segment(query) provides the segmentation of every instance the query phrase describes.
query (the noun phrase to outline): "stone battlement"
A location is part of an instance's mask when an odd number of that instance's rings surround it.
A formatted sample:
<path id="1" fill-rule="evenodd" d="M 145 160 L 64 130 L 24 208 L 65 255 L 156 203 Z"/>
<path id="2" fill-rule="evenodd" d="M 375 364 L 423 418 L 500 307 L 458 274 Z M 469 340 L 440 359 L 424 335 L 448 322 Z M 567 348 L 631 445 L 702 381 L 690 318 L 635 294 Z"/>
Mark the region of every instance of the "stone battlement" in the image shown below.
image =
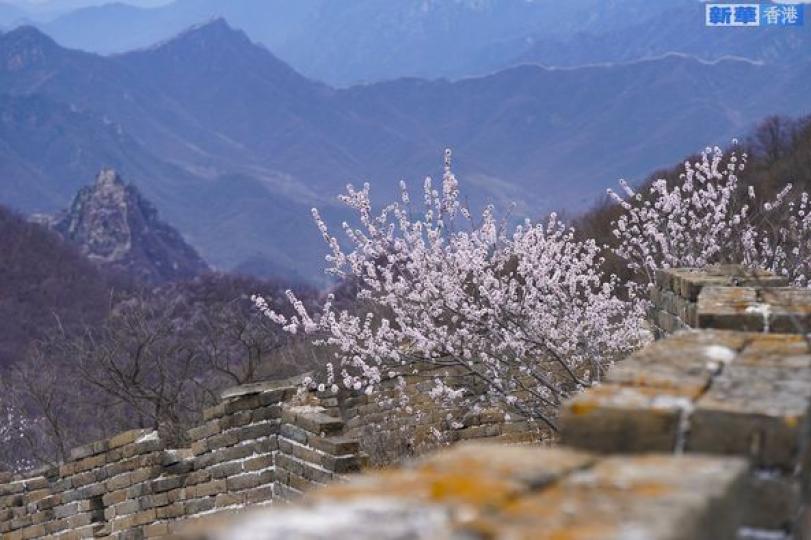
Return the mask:
<path id="1" fill-rule="evenodd" d="M 292 386 L 266 383 L 241 386 L 224 392 L 222 402 L 204 412 L 204 422 L 189 431 L 190 448 L 171 449 L 151 430 L 136 430 L 72 450 L 69 462 L 24 478 L 0 477 L 0 535 L 4 538 L 231 538 L 238 531 L 258 531 L 267 539 L 513 538 L 590 540 L 635 538 L 655 540 L 761 538 L 811 538 L 811 347 L 803 332 L 809 326 L 810 292 L 784 287 L 781 278 L 761 274 L 750 279 L 731 266 L 706 271 L 670 270 L 658 273 L 653 306 L 693 326 L 711 327 L 668 335 L 613 366 L 602 383 L 568 400 L 561 411 L 562 445 L 556 448 L 464 443 L 401 467 L 348 478 L 366 463 L 362 440 L 369 431 L 414 428 L 416 434 L 438 428 L 456 414 L 454 440 L 483 437 L 502 442 L 538 442 L 525 421 L 505 422 L 501 411 L 434 411 L 421 418 L 392 404 L 395 390 L 384 386 L 379 397 L 312 392 L 303 396 Z M 412 404 L 424 402 L 424 381 L 417 377 L 408 382 Z M 250 507 L 296 500 L 295 504 L 269 510 Z"/>
<path id="2" fill-rule="evenodd" d="M 692 325 L 735 329 L 687 330 L 668 335 L 611 367 L 604 382 L 568 400 L 561 411 L 562 444 L 556 448 L 461 445 L 397 469 L 360 476 L 348 483 L 317 490 L 293 507 L 245 514 L 236 519 L 209 521 L 206 531 L 185 532 L 182 538 L 226 538 L 244 530 L 261 530 L 263 538 L 359 539 L 442 538 L 617 540 L 631 538 L 683 540 L 704 539 L 811 538 L 811 419 L 811 347 L 803 330 L 811 304 L 809 291 L 786 288 L 783 279 L 766 275 L 747 277 L 731 266 L 702 271 L 676 269 L 658 273 L 653 299 L 656 308 Z"/>
<path id="3" fill-rule="evenodd" d="M 417 445 L 434 431 L 443 433 L 447 441 L 486 437 L 505 442 L 537 441 L 539 435 L 524 421 L 505 422 L 503 411 L 467 412 L 448 408 L 414 412 L 398 409 L 393 381 L 372 399 L 362 394 L 339 395 L 328 391 L 312 391 L 299 396 L 297 387 L 268 383 L 249 384 L 225 390 L 220 404 L 203 411 L 203 422 L 187 432 L 190 448 L 170 449 L 153 430 L 135 430 L 73 449 L 67 462 L 26 477 L 0 477 L 0 537 L 11 540 L 21 538 L 149 538 L 169 535 L 188 521 L 209 514 L 233 512 L 247 506 L 292 501 L 313 487 L 319 487 L 359 470 L 369 460 L 363 449 L 364 437 L 383 434 L 389 441 L 406 429 Z M 408 376 L 406 389 L 411 405 L 418 407 L 426 403 L 425 376 Z"/>
<path id="4" fill-rule="evenodd" d="M 358 440 L 343 437 L 343 421 L 325 413 L 322 407 L 297 405 L 292 400 L 296 388 L 268 385 L 251 385 L 227 391 L 220 405 L 205 410 L 203 424 L 190 430 L 191 448 L 169 449 L 154 430 L 136 430 L 73 449 L 68 462 L 28 477 L 0 479 L 0 534 L 4 540 L 35 538 L 88 538 L 93 537 L 138 538 L 166 536 L 181 524 L 198 516 L 219 512 L 230 512 L 248 505 L 265 504 L 294 498 L 309 488 L 322 485 L 360 469 L 366 458 L 360 451 Z"/>
<path id="5" fill-rule="evenodd" d="M 743 525 L 760 529 L 790 529 L 799 521 L 801 508 L 809 502 L 808 460 L 811 456 L 809 447 L 811 391 L 811 351 L 803 336 L 725 331 L 686 331 L 657 342 L 632 356 L 609 371 L 606 383 L 577 396 L 566 404 L 562 414 L 562 442 L 573 447 L 604 453 L 642 453 L 646 452 L 736 455 L 747 458 L 751 464 L 750 482 L 752 494 Z"/>
<path id="6" fill-rule="evenodd" d="M 786 278 L 763 272 L 755 272 L 736 265 L 720 265 L 701 270 L 693 269 L 666 269 L 657 271 L 650 295 L 652 305 L 650 317 L 660 337 L 686 328 L 712 328 L 745 331 L 768 331 L 782 333 L 811 333 L 811 289 L 788 288 Z"/>
<path id="7" fill-rule="evenodd" d="M 231 520 L 207 520 L 205 530 L 190 531 L 183 537 L 204 540 L 231 538 L 247 531 L 261 531 L 262 540 L 283 540 L 294 538 L 349 540 L 480 538 L 551 540 L 643 539 L 648 540 L 715 540 L 735 537 L 748 465 L 743 459 L 702 456 L 665 456 L 605 457 L 569 449 L 539 448 L 464 443 L 399 469 L 361 476 L 346 484 L 334 485 L 313 493 L 303 505 L 267 512 L 251 512 Z"/>

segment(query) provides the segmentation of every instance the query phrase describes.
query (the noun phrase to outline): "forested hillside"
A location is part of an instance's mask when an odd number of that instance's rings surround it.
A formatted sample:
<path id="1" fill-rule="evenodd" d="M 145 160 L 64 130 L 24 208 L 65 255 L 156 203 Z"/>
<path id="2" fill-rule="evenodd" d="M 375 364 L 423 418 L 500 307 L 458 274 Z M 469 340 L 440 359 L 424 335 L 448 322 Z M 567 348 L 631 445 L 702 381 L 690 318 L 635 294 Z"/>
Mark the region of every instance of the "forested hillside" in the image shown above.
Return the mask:
<path id="1" fill-rule="evenodd" d="M 0 244 L 2 251 L 0 258 L 0 343 L 0 366 L 6 366 L 15 361 L 20 360 L 31 341 L 57 328 L 74 331 L 85 325 L 94 325 L 104 318 L 116 295 L 128 289 L 125 278 L 117 279 L 99 269 L 79 254 L 76 249 L 64 243 L 58 235 L 8 209 L 0 207 Z"/>

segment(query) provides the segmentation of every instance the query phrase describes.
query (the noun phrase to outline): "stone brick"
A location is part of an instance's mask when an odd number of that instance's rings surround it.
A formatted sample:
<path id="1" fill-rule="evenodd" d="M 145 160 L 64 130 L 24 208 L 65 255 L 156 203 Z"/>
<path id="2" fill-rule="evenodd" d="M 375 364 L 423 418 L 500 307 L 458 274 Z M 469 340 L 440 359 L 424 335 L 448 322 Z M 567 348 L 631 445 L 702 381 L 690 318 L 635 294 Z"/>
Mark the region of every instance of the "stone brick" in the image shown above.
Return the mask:
<path id="1" fill-rule="evenodd" d="M 233 431 L 218 434 L 206 439 L 208 450 L 212 450 L 237 444 L 240 440 L 237 432 Z"/>
<path id="2" fill-rule="evenodd" d="M 263 392 L 259 395 L 261 406 L 275 405 L 289 400 L 297 393 L 297 388 L 292 386 L 286 386 Z"/>
<path id="3" fill-rule="evenodd" d="M 65 518 L 74 515 L 79 512 L 79 503 L 74 502 L 67 504 L 58 506 L 54 508 L 54 514 L 57 519 Z"/>
<path id="4" fill-rule="evenodd" d="M 224 478 L 196 485 L 195 488 L 195 497 L 206 497 L 208 496 L 226 492 L 227 488 L 226 481 Z"/>
<path id="5" fill-rule="evenodd" d="M 209 498 L 191 500 L 187 502 L 183 505 L 187 515 L 193 515 L 197 514 L 213 509 L 215 505 L 215 497 L 207 497 Z"/>
<path id="6" fill-rule="evenodd" d="M 205 460 L 201 459 L 199 463 L 204 463 L 208 466 L 218 463 L 242 459 L 247 457 L 254 453 L 254 450 L 251 445 L 242 445 L 218 449 L 205 457 Z"/>
<path id="7" fill-rule="evenodd" d="M 274 498 L 273 493 L 273 485 L 267 485 L 248 490 L 244 492 L 246 503 L 251 504 L 272 500 Z"/>
<path id="8" fill-rule="evenodd" d="M 203 425 L 192 428 L 187 431 L 190 441 L 197 441 L 216 434 L 221 431 L 220 421 L 218 418 L 204 423 Z"/>
<path id="9" fill-rule="evenodd" d="M 226 389 L 221 394 L 221 399 L 228 399 L 257 394 L 280 392 L 284 395 L 284 391 L 289 390 L 295 391 L 294 387 L 284 385 L 280 386 L 278 382 L 261 382 L 245 384 Z"/>
<path id="10" fill-rule="evenodd" d="M 259 422 L 271 419 L 280 419 L 282 415 L 282 409 L 280 405 L 265 405 L 258 409 L 251 411 L 251 422 Z"/>
<path id="11" fill-rule="evenodd" d="M 71 449 L 70 456 L 71 461 L 76 461 L 105 451 L 107 446 L 107 441 L 99 441 Z"/>
<path id="12" fill-rule="evenodd" d="M 206 421 L 221 417 L 225 414 L 225 403 L 220 403 L 220 404 L 207 408 L 203 410 L 203 417 Z"/>
<path id="13" fill-rule="evenodd" d="M 159 493 L 167 491 L 181 487 L 184 483 L 184 477 L 177 476 L 175 477 L 170 477 L 158 479 L 152 482 L 152 491 L 155 493 Z"/>
<path id="14" fill-rule="evenodd" d="M 195 485 L 200 483 L 207 482 L 211 477 L 210 472 L 206 470 L 197 470 L 190 473 L 186 476 L 186 485 L 189 486 Z"/>
<path id="15" fill-rule="evenodd" d="M 354 454 L 358 452 L 360 448 L 360 443 L 357 439 L 346 437 L 335 436 L 326 438 L 318 437 L 309 437 L 308 442 L 312 447 L 329 454 L 334 455 L 339 455 Z"/>
<path id="16" fill-rule="evenodd" d="M 296 426 L 288 424 L 282 424 L 280 428 L 280 435 L 301 444 L 307 444 L 308 440 L 308 435 L 307 431 Z"/>
<path id="17" fill-rule="evenodd" d="M 311 412 L 306 409 L 292 407 L 287 410 L 293 413 L 294 417 L 292 421 L 295 425 L 317 435 L 322 433 L 329 434 L 340 432 L 343 427 L 343 422 L 338 418 L 332 417 L 327 415 L 322 412 Z"/>
<path id="18" fill-rule="evenodd" d="M 743 524 L 749 528 L 763 530 L 791 530 L 801 508 L 801 490 L 797 479 L 780 475 L 772 471 L 755 471 L 747 478 L 747 486 L 744 492 L 745 502 Z"/>
<path id="19" fill-rule="evenodd" d="M 245 504 L 246 500 L 245 494 L 241 493 L 221 493 L 215 496 L 215 507 L 220 508 L 241 505 Z"/>
<path id="20" fill-rule="evenodd" d="M 118 434 L 109 439 L 108 444 L 108 448 L 113 449 L 118 448 L 135 442 L 140 438 L 148 434 L 152 430 L 144 429 L 135 429 Z"/>
<path id="21" fill-rule="evenodd" d="M 561 437 L 564 444 L 599 452 L 672 452 L 678 439 L 681 417 L 691 406 L 691 393 L 681 393 L 677 390 L 666 390 L 655 388 L 622 386 L 603 384 L 577 396 L 565 404 L 561 417 Z"/>
<path id="22" fill-rule="evenodd" d="M 184 514 L 184 509 L 182 503 L 175 502 L 169 505 L 157 508 L 156 509 L 156 519 L 161 520 L 176 518 Z"/>
<path id="23" fill-rule="evenodd" d="M 243 472 L 243 464 L 240 460 L 235 462 L 228 462 L 215 465 L 211 467 L 209 471 L 212 478 L 217 479 L 235 475 Z"/>
<path id="24" fill-rule="evenodd" d="M 139 512 L 133 516 L 133 526 L 141 526 L 156 521 L 156 509 L 150 509 Z"/>
<path id="25" fill-rule="evenodd" d="M 691 427 L 687 445 L 690 451 L 709 453 L 733 454 L 749 456 L 758 467 L 779 467 L 785 470 L 792 470 L 798 462 L 802 435 L 808 430 L 807 413 L 811 396 L 811 372 L 771 367 L 739 366 L 732 364 L 715 380 L 709 391 L 698 400 L 690 421 Z"/>
<path id="26" fill-rule="evenodd" d="M 273 478 L 272 474 L 265 476 L 258 472 L 251 473 L 246 473 L 230 477 L 227 478 L 227 492 L 236 492 L 256 487 L 268 482 L 263 480 L 269 478 L 269 482 L 273 482 Z"/>
<path id="27" fill-rule="evenodd" d="M 273 467 L 273 456 L 269 454 L 252 457 L 252 458 L 245 460 L 243 468 L 246 472 L 255 471 L 261 470 Z"/>
<path id="28" fill-rule="evenodd" d="M 224 402 L 224 414 L 228 415 L 240 411 L 259 408 L 260 404 L 260 400 L 258 395 L 254 395 L 252 394 L 229 399 Z"/>

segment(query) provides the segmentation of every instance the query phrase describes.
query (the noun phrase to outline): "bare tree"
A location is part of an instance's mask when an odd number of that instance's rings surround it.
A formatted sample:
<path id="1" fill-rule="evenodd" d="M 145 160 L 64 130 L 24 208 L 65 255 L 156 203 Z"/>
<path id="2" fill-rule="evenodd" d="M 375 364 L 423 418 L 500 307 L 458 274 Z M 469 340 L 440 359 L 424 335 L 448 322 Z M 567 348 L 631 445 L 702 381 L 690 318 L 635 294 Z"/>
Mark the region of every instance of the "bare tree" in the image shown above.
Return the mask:
<path id="1" fill-rule="evenodd" d="M 790 150 L 798 131 L 798 122 L 786 117 L 778 116 L 770 116 L 760 123 L 756 129 L 753 138 L 753 143 L 754 149 L 757 154 L 763 161 L 766 166 L 772 165 L 780 161 Z"/>

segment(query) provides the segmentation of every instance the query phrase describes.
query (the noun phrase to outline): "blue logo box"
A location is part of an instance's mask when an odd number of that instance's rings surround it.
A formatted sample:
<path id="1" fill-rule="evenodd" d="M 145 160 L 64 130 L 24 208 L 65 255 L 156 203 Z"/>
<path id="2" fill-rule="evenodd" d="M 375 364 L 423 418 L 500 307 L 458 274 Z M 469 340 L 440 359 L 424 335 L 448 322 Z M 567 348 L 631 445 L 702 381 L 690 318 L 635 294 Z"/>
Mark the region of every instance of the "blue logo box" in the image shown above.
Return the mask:
<path id="1" fill-rule="evenodd" d="M 772 26 L 802 26 L 804 22 L 804 4 L 797 4 L 723 3 L 705 4 L 705 25 L 715 27 L 749 27 Z"/>

